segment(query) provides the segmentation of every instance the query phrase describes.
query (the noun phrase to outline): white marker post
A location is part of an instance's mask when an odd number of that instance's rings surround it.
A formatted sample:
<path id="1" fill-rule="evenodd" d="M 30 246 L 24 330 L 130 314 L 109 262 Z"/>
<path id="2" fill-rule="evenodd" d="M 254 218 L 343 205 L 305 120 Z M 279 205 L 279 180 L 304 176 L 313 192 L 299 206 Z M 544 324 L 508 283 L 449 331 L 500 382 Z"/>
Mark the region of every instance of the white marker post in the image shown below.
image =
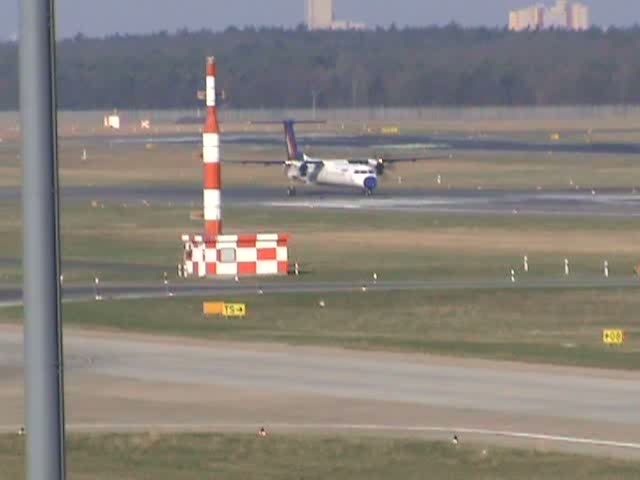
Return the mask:
<path id="1" fill-rule="evenodd" d="M 81 155 L 81 160 L 86 161 L 87 159 L 87 150 L 85 149 L 83 149 L 82 156 Z"/>
<path id="2" fill-rule="evenodd" d="M 300 274 L 299 264 L 297 261 L 294 265 L 294 270 L 295 276 L 299 276 Z"/>
<path id="3" fill-rule="evenodd" d="M 528 273 L 529 271 L 529 267 L 528 256 L 525 255 L 523 259 L 523 268 L 525 273 Z"/>
<path id="4" fill-rule="evenodd" d="M 438 185 L 441 185 L 442 181 L 441 175 L 437 175 L 437 181 Z"/>
<path id="5" fill-rule="evenodd" d="M 164 277 L 163 282 L 165 287 L 165 291 L 167 296 L 172 297 L 173 295 L 173 294 L 170 290 L 169 283 L 166 272 L 164 272 Z"/>
<path id="6" fill-rule="evenodd" d="M 510 273 L 511 275 L 511 282 L 514 283 L 515 283 L 516 279 L 515 277 L 515 273 L 514 269 L 511 269 Z"/>
<path id="7" fill-rule="evenodd" d="M 570 273 L 569 265 L 569 261 L 566 257 L 564 261 L 564 266 L 565 276 L 568 276 Z"/>
<path id="8" fill-rule="evenodd" d="M 378 279 L 378 277 L 377 273 L 374 272 L 373 275 L 373 280 L 374 284 L 376 284 Z"/>
<path id="9" fill-rule="evenodd" d="M 609 266 L 608 261 L 605 260 L 604 263 L 604 274 L 605 278 L 609 278 Z"/>
<path id="10" fill-rule="evenodd" d="M 99 284 L 100 282 L 98 277 L 95 277 L 94 283 L 95 287 L 95 300 L 98 301 L 102 300 L 102 296 L 101 296 L 99 288 Z"/>

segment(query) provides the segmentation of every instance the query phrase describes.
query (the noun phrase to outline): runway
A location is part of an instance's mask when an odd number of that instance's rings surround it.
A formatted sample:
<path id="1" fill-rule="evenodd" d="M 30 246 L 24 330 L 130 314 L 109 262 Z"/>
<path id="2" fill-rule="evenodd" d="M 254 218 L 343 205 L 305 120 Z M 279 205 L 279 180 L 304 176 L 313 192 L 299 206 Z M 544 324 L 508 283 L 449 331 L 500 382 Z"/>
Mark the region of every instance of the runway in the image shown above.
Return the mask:
<path id="1" fill-rule="evenodd" d="M 383 281 L 374 282 L 370 280 L 360 281 L 310 281 L 291 278 L 287 280 L 274 280 L 244 279 L 238 282 L 231 280 L 172 281 L 166 286 L 160 280 L 156 283 L 121 283 L 101 284 L 97 292 L 94 285 L 85 285 L 63 286 L 63 299 L 67 301 L 81 301 L 94 300 L 97 294 L 104 300 L 117 300 L 172 297 L 187 297 L 211 295 L 255 295 L 313 293 L 355 293 L 362 294 L 380 292 L 405 291 L 501 290 L 576 289 L 640 288 L 640 281 L 636 278 L 579 278 L 575 279 L 555 278 L 524 279 L 513 282 L 505 277 L 504 281 L 492 278 L 469 280 L 451 280 L 447 281 L 433 280 Z M 22 286 L 0 286 L 0 306 L 16 306 L 22 303 Z"/>
<path id="2" fill-rule="evenodd" d="M 404 195 L 382 194 L 369 198 L 311 197 L 305 198 L 262 202 L 263 206 L 283 208 L 411 212 L 443 213 L 477 215 L 511 215 L 515 214 L 561 216 L 581 216 L 598 217 L 602 216 L 625 217 L 640 217 L 640 195 L 631 191 L 627 193 L 614 193 L 598 192 L 594 190 L 586 192 L 488 192 L 476 191 L 432 192 L 421 195 Z"/>
<path id="3" fill-rule="evenodd" d="M 240 345 L 150 337 L 70 331 L 65 334 L 65 363 L 70 429 L 131 431 L 160 428 L 182 430 L 197 429 L 244 430 L 250 425 L 287 430 L 303 429 L 332 432 L 338 423 L 357 432 L 357 425 L 367 425 L 411 435 L 429 433 L 443 437 L 459 430 L 486 439 L 501 431 L 533 436 L 551 435 L 559 438 L 547 439 L 546 448 L 567 448 L 639 458 L 640 418 L 636 403 L 640 395 L 640 374 L 535 366 L 400 354 L 346 352 L 341 350 L 252 344 Z M 17 328 L 1 327 L 0 344 L 0 429 L 8 430 L 21 423 L 22 333 Z M 584 444 L 559 440 L 561 434 L 565 438 L 589 438 L 599 440 Z"/>
<path id="4" fill-rule="evenodd" d="M 536 215 L 640 217 L 640 190 L 624 189 L 521 191 L 424 189 L 409 188 L 405 189 L 383 187 L 371 197 L 364 197 L 360 191 L 319 187 L 300 187 L 298 197 L 287 198 L 284 188 L 275 187 L 229 186 L 223 189 L 223 198 L 226 206 L 274 208 L 327 209 L 374 211 L 392 211 L 438 213 L 452 213 L 472 215 L 502 215 L 525 214 Z M 62 188 L 63 200 L 66 204 L 96 201 L 111 205 L 133 205 L 145 203 L 158 206 L 183 206 L 196 207 L 202 203 L 202 192 L 199 186 L 150 186 L 145 187 L 125 186 L 74 186 Z M 0 188 L 0 201 L 19 201 L 21 191 L 17 188 Z"/>
<path id="5" fill-rule="evenodd" d="M 379 134 L 298 134 L 298 143 L 306 148 L 328 147 L 333 148 L 365 148 L 376 152 L 393 150 L 410 146 L 414 151 L 443 150 L 501 152 L 519 152 L 546 153 L 550 152 L 592 154 L 620 154 L 633 155 L 640 154 L 640 144 L 625 142 L 535 142 L 518 141 L 498 136 L 414 134 L 383 135 Z M 106 143 L 113 146 L 132 144 L 201 144 L 201 135 L 159 135 L 157 136 L 130 136 L 83 138 L 83 142 Z M 222 144 L 240 145 L 279 146 L 283 144 L 282 133 L 226 133 L 221 139 Z M 65 141 L 77 142 L 76 138 Z"/>

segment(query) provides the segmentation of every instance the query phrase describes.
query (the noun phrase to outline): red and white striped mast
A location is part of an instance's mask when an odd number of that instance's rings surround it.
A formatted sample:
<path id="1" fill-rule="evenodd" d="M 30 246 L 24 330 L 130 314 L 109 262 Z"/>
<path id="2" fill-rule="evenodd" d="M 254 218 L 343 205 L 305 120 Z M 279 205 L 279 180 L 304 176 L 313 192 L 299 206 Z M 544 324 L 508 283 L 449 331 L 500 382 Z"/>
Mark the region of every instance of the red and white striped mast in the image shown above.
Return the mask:
<path id="1" fill-rule="evenodd" d="M 217 115 L 216 100 L 216 63 L 214 57 L 208 57 L 206 67 L 206 105 L 207 109 L 206 120 L 203 132 L 203 197 L 205 230 L 203 235 L 206 240 L 222 234 L 221 189 L 220 144 L 220 133 Z"/>

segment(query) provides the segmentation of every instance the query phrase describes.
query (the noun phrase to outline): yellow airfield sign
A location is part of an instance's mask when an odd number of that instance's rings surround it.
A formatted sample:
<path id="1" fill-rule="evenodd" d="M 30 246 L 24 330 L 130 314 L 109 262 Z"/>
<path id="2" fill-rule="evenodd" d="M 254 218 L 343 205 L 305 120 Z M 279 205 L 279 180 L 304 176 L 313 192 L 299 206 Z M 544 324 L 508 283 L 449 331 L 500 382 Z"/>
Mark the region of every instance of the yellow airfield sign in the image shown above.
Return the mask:
<path id="1" fill-rule="evenodd" d="M 621 345 L 624 343 L 625 339 L 624 331 L 620 329 L 604 329 L 603 332 L 603 343 L 609 345 Z"/>
<path id="2" fill-rule="evenodd" d="M 247 313 L 247 309 L 246 304 L 238 303 L 212 302 L 203 302 L 203 313 L 205 316 L 214 315 L 221 315 L 225 317 L 245 317 Z"/>
<path id="3" fill-rule="evenodd" d="M 226 317 L 245 317 L 247 311 L 246 304 L 230 303 L 224 303 L 223 315 Z"/>
<path id="4" fill-rule="evenodd" d="M 203 302 L 203 315 L 221 315 L 224 310 L 224 302 Z"/>

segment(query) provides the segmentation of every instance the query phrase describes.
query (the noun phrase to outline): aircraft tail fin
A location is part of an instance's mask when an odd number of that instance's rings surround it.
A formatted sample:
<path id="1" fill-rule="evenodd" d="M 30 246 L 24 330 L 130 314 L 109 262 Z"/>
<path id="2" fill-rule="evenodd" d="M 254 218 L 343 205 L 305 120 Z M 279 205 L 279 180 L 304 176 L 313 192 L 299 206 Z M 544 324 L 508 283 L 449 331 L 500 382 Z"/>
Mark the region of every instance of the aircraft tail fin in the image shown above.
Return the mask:
<path id="1" fill-rule="evenodd" d="M 287 161 L 304 161 L 305 156 L 298 148 L 294 125 L 297 123 L 306 124 L 317 124 L 326 123 L 325 121 L 305 120 L 286 119 L 280 122 L 274 121 L 260 121 L 250 122 L 253 124 L 272 124 L 281 123 L 284 128 L 284 134 L 285 144 L 287 151 Z"/>
<path id="2" fill-rule="evenodd" d="M 296 137 L 294 128 L 295 120 L 285 120 L 283 122 L 284 128 L 285 142 L 287 150 L 287 159 L 290 161 L 303 159 L 303 155 L 298 149 Z"/>

